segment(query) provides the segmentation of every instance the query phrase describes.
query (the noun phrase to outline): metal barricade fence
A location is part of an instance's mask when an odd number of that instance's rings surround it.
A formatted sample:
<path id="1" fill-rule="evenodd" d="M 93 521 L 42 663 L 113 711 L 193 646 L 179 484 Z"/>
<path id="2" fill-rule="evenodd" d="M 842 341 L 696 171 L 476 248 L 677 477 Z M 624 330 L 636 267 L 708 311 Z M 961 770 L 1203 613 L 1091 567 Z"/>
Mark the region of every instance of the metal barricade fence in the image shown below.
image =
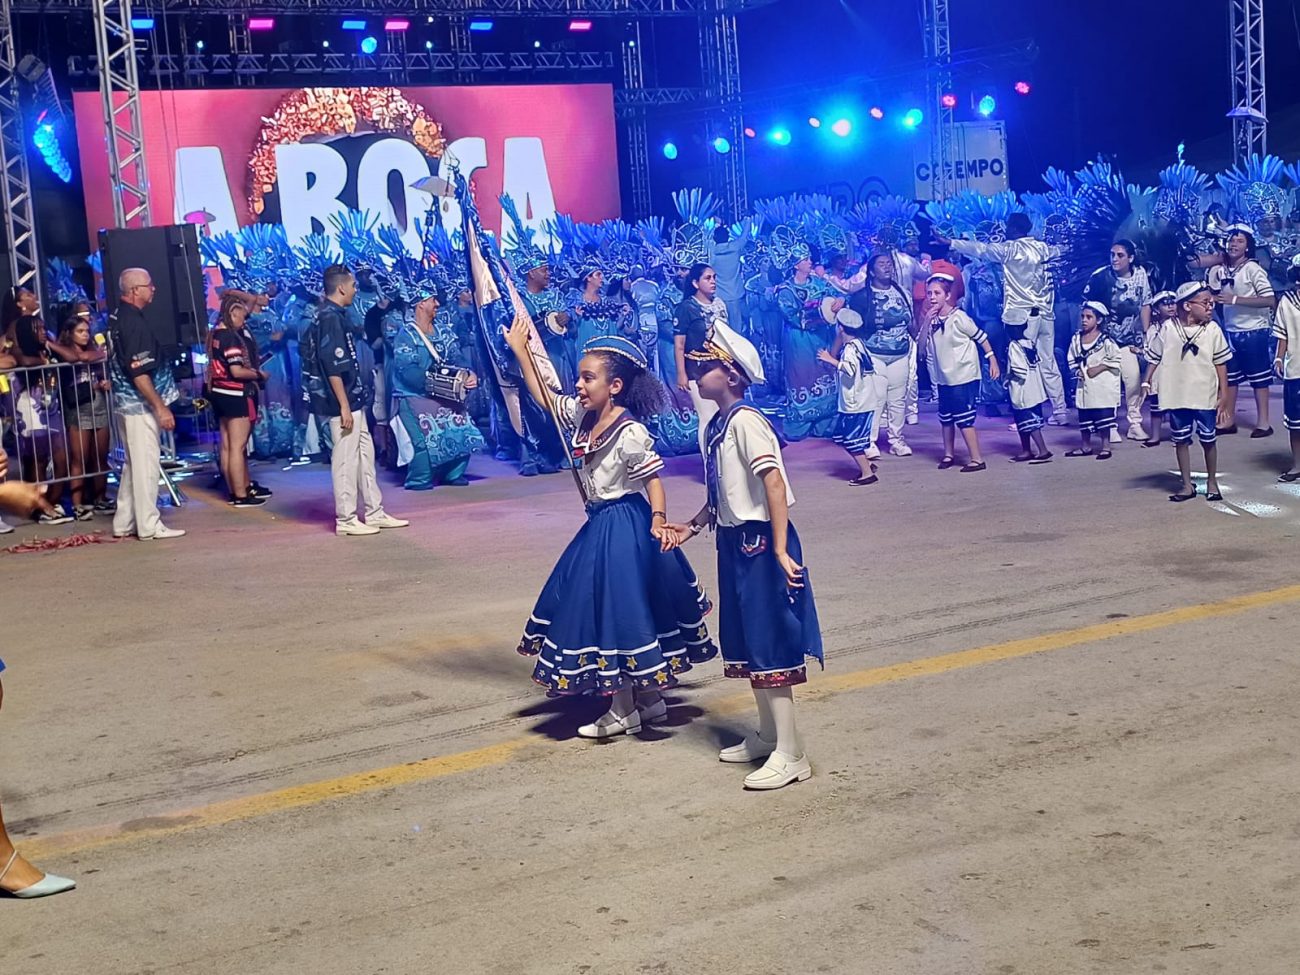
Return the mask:
<path id="1" fill-rule="evenodd" d="M 0 422 L 3 426 L 3 445 L 9 456 L 9 478 L 51 485 L 50 497 L 61 501 L 67 488 L 84 499 L 104 499 L 107 477 L 113 470 L 112 453 L 117 448 L 107 361 L 88 363 L 64 363 L 0 370 Z"/>

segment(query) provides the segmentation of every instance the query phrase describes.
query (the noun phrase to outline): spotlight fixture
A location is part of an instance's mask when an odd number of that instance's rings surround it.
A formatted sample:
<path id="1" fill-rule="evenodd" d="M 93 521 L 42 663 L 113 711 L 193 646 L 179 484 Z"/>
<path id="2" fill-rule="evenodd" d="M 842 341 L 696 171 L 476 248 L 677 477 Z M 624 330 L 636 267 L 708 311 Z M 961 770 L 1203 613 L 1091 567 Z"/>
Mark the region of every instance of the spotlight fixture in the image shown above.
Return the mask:
<path id="1" fill-rule="evenodd" d="M 205 47 L 205 42 L 202 40 L 197 40 L 195 46 L 197 51 L 203 51 Z"/>
<path id="2" fill-rule="evenodd" d="M 906 112 L 902 120 L 903 125 L 908 128 L 915 129 L 924 121 L 924 114 L 920 109 L 914 108 Z"/>
<path id="3" fill-rule="evenodd" d="M 430 51 L 433 50 L 434 45 L 432 41 L 426 39 L 425 46 L 426 51 Z"/>
<path id="4" fill-rule="evenodd" d="M 941 106 L 946 109 L 955 109 L 957 106 L 957 96 L 951 92 L 947 92 L 942 94 L 940 101 Z"/>
<path id="5" fill-rule="evenodd" d="M 977 104 L 977 110 L 980 115 L 986 118 L 991 116 L 996 110 L 997 104 L 996 99 L 991 94 L 987 94 L 980 98 Z"/>
<path id="6" fill-rule="evenodd" d="M 756 131 L 752 128 L 748 127 L 744 129 L 744 135 L 748 138 L 756 138 Z"/>
<path id="7" fill-rule="evenodd" d="M 363 54 L 368 55 L 372 55 L 376 53 L 378 46 L 378 42 L 376 38 L 372 36 L 366 36 L 360 43 L 360 49 Z"/>
<path id="8" fill-rule="evenodd" d="M 385 21 L 384 27 L 385 31 L 392 32 L 400 32 L 408 30 L 410 26 L 410 20 L 402 18 L 393 18 Z"/>
<path id="9" fill-rule="evenodd" d="M 275 26 L 275 22 L 274 18 L 266 17 L 260 18 L 250 18 L 247 23 L 247 29 L 250 31 L 269 31 L 273 30 Z"/>
<path id="10" fill-rule="evenodd" d="M 884 119 L 885 115 L 885 111 L 879 106 L 873 106 L 869 111 L 869 115 L 874 119 L 878 121 Z"/>
<path id="11" fill-rule="evenodd" d="M 534 40 L 533 45 L 534 49 L 541 49 L 542 45 L 541 40 Z"/>
<path id="12" fill-rule="evenodd" d="M 837 136 L 843 138 L 848 136 L 852 130 L 852 124 L 850 120 L 846 118 L 841 118 L 834 122 L 831 127 L 831 131 Z"/>
<path id="13" fill-rule="evenodd" d="M 322 41 L 322 49 L 330 49 L 330 42 L 328 39 Z"/>
<path id="14" fill-rule="evenodd" d="M 468 26 L 469 30 L 475 32 L 489 32 L 493 30 L 494 22 L 490 20 L 472 20 Z"/>
<path id="15" fill-rule="evenodd" d="M 1022 96 L 1026 96 L 1030 94 L 1032 90 L 1032 86 L 1029 82 L 1021 80 L 1016 82 L 1014 86 L 1014 89 L 1016 93 Z"/>
<path id="16" fill-rule="evenodd" d="M 662 152 L 665 158 L 669 160 L 674 160 L 678 158 L 678 147 L 672 142 L 666 142 L 662 148 Z"/>
<path id="17" fill-rule="evenodd" d="M 567 29 L 571 32 L 588 32 L 592 30 L 593 23 L 589 20 L 571 20 Z"/>
<path id="18" fill-rule="evenodd" d="M 814 116 L 808 119 L 808 124 L 813 128 L 820 128 L 822 124 L 820 118 Z"/>
<path id="19" fill-rule="evenodd" d="M 154 29 L 156 20 L 152 17 L 137 17 L 131 19 L 131 26 L 133 30 L 140 31 L 149 31 Z"/>
<path id="20" fill-rule="evenodd" d="M 341 29 L 347 31 L 365 31 L 367 23 L 365 19 L 346 19 L 342 21 Z"/>
<path id="21" fill-rule="evenodd" d="M 782 127 L 778 127 L 771 130 L 768 135 L 769 140 L 778 146 L 788 146 L 792 140 L 792 135 L 789 129 Z"/>
<path id="22" fill-rule="evenodd" d="M 732 147 L 730 142 L 726 137 L 719 136 L 713 140 L 712 145 L 715 151 L 720 154 L 726 154 L 730 152 Z"/>

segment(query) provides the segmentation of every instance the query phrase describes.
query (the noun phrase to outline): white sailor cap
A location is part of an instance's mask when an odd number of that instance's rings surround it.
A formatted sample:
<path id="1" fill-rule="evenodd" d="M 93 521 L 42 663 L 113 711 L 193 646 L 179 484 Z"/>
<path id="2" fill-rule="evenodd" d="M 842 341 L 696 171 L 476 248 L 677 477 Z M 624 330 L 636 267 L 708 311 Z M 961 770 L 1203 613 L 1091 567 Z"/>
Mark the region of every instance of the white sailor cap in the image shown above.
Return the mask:
<path id="1" fill-rule="evenodd" d="M 700 351 L 687 353 L 687 358 L 693 361 L 720 361 L 734 368 L 741 373 L 752 383 L 765 383 L 765 376 L 758 350 L 750 341 L 721 322 L 715 322 L 713 336 Z"/>
<path id="2" fill-rule="evenodd" d="M 1110 310 L 1104 303 L 1095 300 L 1091 300 L 1083 303 L 1082 307 L 1093 310 L 1102 320 L 1110 317 Z"/>
<path id="3" fill-rule="evenodd" d="M 1150 300 L 1149 304 L 1154 305 L 1158 305 L 1162 303 L 1177 300 L 1175 292 L 1168 290 L 1164 290 L 1154 295 Z"/>
<path id="4" fill-rule="evenodd" d="M 1209 285 L 1203 281 L 1189 281 L 1179 286 L 1175 293 L 1175 298 L 1177 302 L 1181 303 L 1202 292 L 1210 290 Z"/>
<path id="5" fill-rule="evenodd" d="M 1227 238 L 1239 233 L 1247 235 L 1253 240 L 1257 235 L 1255 228 L 1247 224 L 1241 223 L 1234 223 L 1223 229 L 1223 237 Z"/>
<path id="6" fill-rule="evenodd" d="M 850 308 L 843 308 L 838 313 L 836 317 L 836 323 L 847 331 L 856 331 L 861 329 L 864 325 L 864 321 L 860 313 Z"/>
<path id="7" fill-rule="evenodd" d="M 926 280 L 927 284 L 937 281 L 942 281 L 952 285 L 955 281 L 954 275 L 943 272 L 935 272 L 928 276 Z"/>

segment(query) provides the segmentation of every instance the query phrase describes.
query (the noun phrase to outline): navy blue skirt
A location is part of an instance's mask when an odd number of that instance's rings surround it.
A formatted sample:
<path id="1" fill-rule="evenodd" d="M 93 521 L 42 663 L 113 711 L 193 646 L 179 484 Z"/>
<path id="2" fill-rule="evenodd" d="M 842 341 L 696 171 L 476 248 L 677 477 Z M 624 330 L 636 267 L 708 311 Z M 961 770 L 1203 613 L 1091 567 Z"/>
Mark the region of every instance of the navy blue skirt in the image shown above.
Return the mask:
<path id="1" fill-rule="evenodd" d="M 610 694 L 628 688 L 659 690 L 676 685 L 678 675 L 717 655 L 703 619 L 712 608 L 687 560 L 680 550 L 664 553 L 651 534 L 651 509 L 643 496 L 635 493 L 613 501 L 589 504 L 587 520 L 561 556 L 541 592 L 518 648 L 519 653 L 539 658 L 532 678 L 555 695 Z"/>
<path id="2" fill-rule="evenodd" d="M 725 677 L 748 678 L 754 688 L 782 687 L 806 682 L 805 657 L 813 657 L 824 664 L 822 641 L 810 577 L 805 568 L 803 589 L 788 590 L 784 572 L 771 550 L 771 526 L 769 522 L 748 522 L 736 527 L 718 527 L 720 635 Z M 787 547 L 789 555 L 800 565 L 804 565 L 799 537 L 792 523 L 788 528 Z"/>

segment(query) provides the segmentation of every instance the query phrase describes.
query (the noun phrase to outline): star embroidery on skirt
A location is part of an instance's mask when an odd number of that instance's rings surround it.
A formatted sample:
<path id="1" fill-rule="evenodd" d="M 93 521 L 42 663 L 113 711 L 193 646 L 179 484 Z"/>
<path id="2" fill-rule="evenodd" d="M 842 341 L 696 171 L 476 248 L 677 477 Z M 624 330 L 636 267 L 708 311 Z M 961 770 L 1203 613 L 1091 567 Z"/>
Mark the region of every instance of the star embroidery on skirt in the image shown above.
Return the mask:
<path id="1" fill-rule="evenodd" d="M 587 666 L 588 660 L 588 656 L 584 654 L 579 656 L 578 661 L 579 667 L 583 667 Z"/>
<path id="2" fill-rule="evenodd" d="M 674 656 L 669 658 L 669 663 L 674 671 L 678 670 L 682 667 L 682 662 L 680 656 Z"/>
<path id="3" fill-rule="evenodd" d="M 631 657 L 628 661 L 628 665 L 630 669 L 635 669 L 637 666 L 637 661 L 635 657 Z"/>
<path id="4" fill-rule="evenodd" d="M 568 678 L 562 675 L 556 682 L 558 687 L 563 690 L 568 688 L 570 683 Z"/>
<path id="5" fill-rule="evenodd" d="M 597 659 L 597 666 L 602 670 L 608 669 L 609 664 L 607 659 L 603 655 Z"/>
<path id="6" fill-rule="evenodd" d="M 655 674 L 655 681 L 661 685 L 665 684 L 669 681 L 668 675 L 663 671 L 661 670 Z"/>

